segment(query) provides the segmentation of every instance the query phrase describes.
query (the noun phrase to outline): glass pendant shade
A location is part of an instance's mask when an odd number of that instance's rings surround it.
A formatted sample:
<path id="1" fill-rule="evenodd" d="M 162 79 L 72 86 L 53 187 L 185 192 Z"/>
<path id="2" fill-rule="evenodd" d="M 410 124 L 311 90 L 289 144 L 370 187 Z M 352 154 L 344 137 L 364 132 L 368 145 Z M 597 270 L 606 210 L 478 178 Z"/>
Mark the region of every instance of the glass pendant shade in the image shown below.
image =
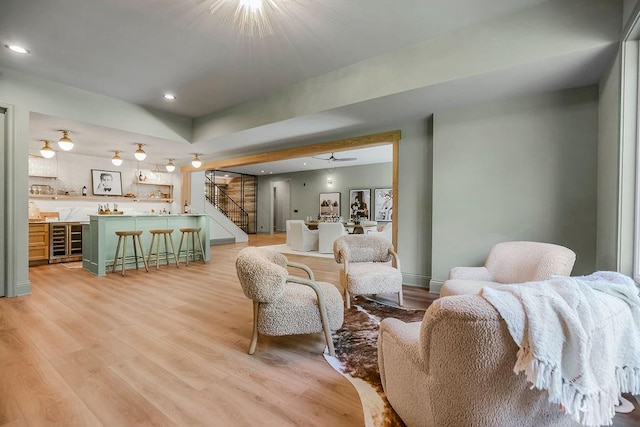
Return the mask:
<path id="1" fill-rule="evenodd" d="M 166 165 L 165 167 L 168 172 L 173 172 L 175 169 L 176 168 L 173 162 L 173 159 L 169 159 L 169 161 Z"/>
<path id="2" fill-rule="evenodd" d="M 194 168 L 199 168 L 202 164 L 201 160 L 199 158 L 199 154 L 195 154 L 194 157 L 194 158 L 191 163 Z"/>
<path id="3" fill-rule="evenodd" d="M 58 147 L 64 151 L 69 151 L 73 149 L 74 145 L 73 141 L 70 139 L 69 135 L 69 131 L 65 130 L 58 131 L 63 133 L 63 135 L 58 141 Z"/>
<path id="4" fill-rule="evenodd" d="M 51 158 L 55 156 L 55 151 L 51 148 L 50 143 L 51 142 L 47 140 L 43 140 L 41 141 L 45 144 L 43 146 L 40 150 L 40 154 L 45 158 Z"/>
<path id="5" fill-rule="evenodd" d="M 134 156 L 138 161 L 142 161 L 146 158 L 146 154 L 142 147 L 145 144 L 136 144 L 138 145 L 138 149 L 135 151 Z"/>
<path id="6" fill-rule="evenodd" d="M 118 166 L 122 165 L 123 161 L 123 160 L 120 155 L 120 153 L 119 151 L 115 151 L 115 153 L 112 159 L 111 160 L 113 165 Z"/>

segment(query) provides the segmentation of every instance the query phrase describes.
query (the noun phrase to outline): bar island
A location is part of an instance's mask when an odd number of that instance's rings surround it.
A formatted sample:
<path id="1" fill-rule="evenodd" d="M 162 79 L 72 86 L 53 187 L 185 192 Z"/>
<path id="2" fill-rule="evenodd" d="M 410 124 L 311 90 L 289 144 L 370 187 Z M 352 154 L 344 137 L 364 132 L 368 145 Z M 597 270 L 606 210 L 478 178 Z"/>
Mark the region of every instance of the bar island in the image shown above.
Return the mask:
<path id="1" fill-rule="evenodd" d="M 105 276 L 108 268 L 110 269 L 114 258 L 118 238 L 115 233 L 116 231 L 137 230 L 143 230 L 141 238 L 144 251 L 147 257 L 151 238 L 150 229 L 174 229 L 172 236 L 177 253 L 181 235 L 180 228 L 189 227 L 201 228 L 200 235 L 205 252 L 204 257 L 206 261 L 210 260 L 209 230 L 207 216 L 203 214 L 179 214 L 177 215 L 90 215 L 89 223 L 83 225 L 83 233 L 82 246 L 83 260 L 82 264 L 83 268 L 99 276 Z M 129 240 L 127 251 L 127 256 L 133 256 L 133 248 Z M 126 265 L 127 269 L 135 268 L 135 261 Z M 180 261 L 184 261 L 184 256 L 179 254 Z M 183 246 L 183 255 L 186 245 L 186 237 Z"/>

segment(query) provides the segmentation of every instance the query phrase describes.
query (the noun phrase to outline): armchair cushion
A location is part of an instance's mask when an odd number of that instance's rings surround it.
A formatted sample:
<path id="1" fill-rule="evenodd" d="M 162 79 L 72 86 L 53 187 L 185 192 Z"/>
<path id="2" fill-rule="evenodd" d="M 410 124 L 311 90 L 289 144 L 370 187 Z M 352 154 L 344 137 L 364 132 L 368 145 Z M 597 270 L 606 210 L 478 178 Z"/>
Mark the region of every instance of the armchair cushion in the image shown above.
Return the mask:
<path id="1" fill-rule="evenodd" d="M 321 318 L 315 291 L 307 286 L 293 283 L 288 283 L 279 299 L 277 304 L 261 304 L 258 319 L 258 330 L 263 334 L 276 336 L 318 332 L 322 330 Z M 344 313 L 342 296 L 334 285 L 323 282 L 316 282 L 321 288 L 325 299 L 329 328 L 334 331 L 342 327 Z"/>
<path id="2" fill-rule="evenodd" d="M 449 279 L 475 280 L 478 281 L 493 281 L 493 277 L 487 268 L 483 266 L 484 267 L 455 267 L 450 270 Z"/>
<path id="3" fill-rule="evenodd" d="M 341 269 L 341 283 L 348 283 L 349 291 L 353 294 L 370 294 L 400 292 L 402 285 L 402 275 L 401 271 L 386 264 L 382 263 L 350 263 L 347 276 L 345 277 L 344 269 Z"/>

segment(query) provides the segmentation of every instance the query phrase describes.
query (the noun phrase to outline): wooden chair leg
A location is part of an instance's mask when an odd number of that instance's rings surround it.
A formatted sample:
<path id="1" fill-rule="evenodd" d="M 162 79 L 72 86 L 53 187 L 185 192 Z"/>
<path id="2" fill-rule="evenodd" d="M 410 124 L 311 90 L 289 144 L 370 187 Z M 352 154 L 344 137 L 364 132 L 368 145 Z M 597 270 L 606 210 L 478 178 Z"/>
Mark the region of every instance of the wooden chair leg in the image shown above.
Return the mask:
<path id="1" fill-rule="evenodd" d="M 169 234 L 169 238 L 171 245 L 173 255 L 176 263 L 176 267 L 179 268 L 179 262 L 178 257 L 176 254 L 174 243 L 171 234 Z"/>
<path id="2" fill-rule="evenodd" d="M 200 232 L 197 232 L 197 237 L 199 245 L 201 252 L 201 259 L 204 265 L 206 262 L 204 255 L 204 250 L 202 242 L 200 235 Z"/>
<path id="3" fill-rule="evenodd" d="M 183 231 L 181 234 L 180 244 L 179 242 L 178 256 L 179 258 L 181 251 L 185 234 Z M 188 265 L 188 260 L 185 256 L 185 264 Z"/>
<path id="4" fill-rule="evenodd" d="M 118 236 L 118 240 L 116 250 L 114 257 L 114 260 L 112 266 L 112 273 L 114 273 L 116 268 L 118 258 L 118 254 L 120 249 L 121 244 L 122 236 Z"/>
<path id="5" fill-rule="evenodd" d="M 345 299 L 346 307 L 348 310 L 351 306 L 350 301 L 350 295 L 347 288 L 345 286 Z"/>
<path id="6" fill-rule="evenodd" d="M 136 270 L 140 269 L 139 268 L 138 253 L 136 244 L 136 240 L 135 236 L 132 236 L 132 242 L 134 251 L 134 255 L 136 266 Z"/>
<path id="7" fill-rule="evenodd" d="M 167 266 L 169 265 L 169 261 L 168 254 L 169 256 L 168 247 L 169 249 L 168 242 L 168 238 L 166 232 L 164 235 L 164 247 L 165 261 Z"/>
<path id="8" fill-rule="evenodd" d="M 137 236 L 138 244 L 140 251 L 141 256 L 146 272 L 149 272 L 148 265 L 145 257 L 144 254 L 142 245 L 140 235 L 137 235 Z M 135 245 L 135 240 L 134 242 L 134 247 Z"/>
<path id="9" fill-rule="evenodd" d="M 256 347 L 258 338 L 258 321 L 259 303 L 253 300 L 253 329 L 252 338 L 249 349 L 248 354 L 253 355 L 255 352 Z"/>
<path id="10" fill-rule="evenodd" d="M 122 258 L 122 266 L 121 275 L 124 276 L 125 274 L 125 258 L 126 252 L 127 240 L 125 236 L 123 243 Z"/>
<path id="11" fill-rule="evenodd" d="M 154 233 L 151 233 L 152 237 L 152 239 L 150 243 L 149 250 L 147 256 L 147 264 L 150 264 L 153 246 L 156 236 Z"/>

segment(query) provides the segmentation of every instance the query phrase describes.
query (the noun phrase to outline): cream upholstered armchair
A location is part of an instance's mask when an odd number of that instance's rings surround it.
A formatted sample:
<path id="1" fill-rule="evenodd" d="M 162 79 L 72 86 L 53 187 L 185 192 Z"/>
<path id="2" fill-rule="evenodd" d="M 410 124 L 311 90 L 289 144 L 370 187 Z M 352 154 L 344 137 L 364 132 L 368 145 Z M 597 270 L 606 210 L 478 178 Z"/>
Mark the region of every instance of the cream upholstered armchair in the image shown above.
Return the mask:
<path id="1" fill-rule="evenodd" d="M 294 222 L 290 224 L 290 231 L 287 235 L 291 249 L 305 252 L 318 250 L 319 234 L 318 230 L 310 230 L 304 222 Z"/>
<path id="2" fill-rule="evenodd" d="M 290 225 L 294 223 L 300 223 L 304 224 L 306 222 L 303 220 L 286 220 L 286 243 L 289 247 L 291 245 L 290 240 L 291 231 L 290 230 Z"/>
<path id="3" fill-rule="evenodd" d="M 546 280 L 553 275 L 570 276 L 577 255 L 571 250 L 562 246 L 546 243 L 522 241 L 497 243 L 490 251 L 483 267 L 455 267 L 450 271 L 449 280 L 445 281 L 440 290 L 440 297 L 452 295 L 467 294 L 476 294 L 484 287 L 496 287 L 503 284 L 510 284 Z"/>
<path id="4" fill-rule="evenodd" d="M 382 385 L 389 402 L 407 426 L 449 427 L 472 426 L 510 427 L 515 426 L 578 426 L 570 416 L 565 416 L 558 406 L 548 402 L 548 393 L 531 388 L 524 375 L 516 375 L 513 371 L 518 347 L 509 333 L 507 325 L 494 308 L 481 295 L 462 295 L 437 299 L 428 309 L 422 322 L 406 323 L 392 317 L 381 321 L 378 339 L 378 360 Z"/>
<path id="5" fill-rule="evenodd" d="M 392 244 L 383 238 L 373 235 L 357 234 L 342 236 L 334 242 L 333 252 L 336 262 L 344 264 L 340 274 L 341 282 L 344 292 L 346 307 L 350 309 L 350 295 L 389 293 L 398 293 L 398 304 L 403 305 L 402 282 L 402 277 L 399 258 Z"/>
<path id="6" fill-rule="evenodd" d="M 319 253 L 332 253 L 333 249 L 333 244 L 336 239 L 344 235 L 348 234 L 342 223 L 332 223 L 328 222 L 326 223 L 318 223 L 319 243 L 318 248 Z"/>
<path id="7" fill-rule="evenodd" d="M 376 235 L 384 238 L 390 242 L 392 242 L 392 222 L 389 222 L 384 225 L 380 231 L 375 230 L 371 230 L 367 231 L 367 234 L 374 235 Z"/>
<path id="8" fill-rule="evenodd" d="M 248 354 L 254 354 L 259 333 L 272 336 L 307 334 L 323 332 L 330 355 L 335 354 L 330 330 L 337 330 L 342 326 L 344 315 L 343 303 L 340 292 L 333 284 L 315 281 L 313 272 L 304 264 L 289 262 L 284 255 L 267 249 L 256 247 L 247 247 L 240 251 L 236 260 L 237 275 L 245 295 L 253 301 L 253 334 Z M 308 279 L 289 275 L 287 267 L 299 268 L 306 272 Z"/>

